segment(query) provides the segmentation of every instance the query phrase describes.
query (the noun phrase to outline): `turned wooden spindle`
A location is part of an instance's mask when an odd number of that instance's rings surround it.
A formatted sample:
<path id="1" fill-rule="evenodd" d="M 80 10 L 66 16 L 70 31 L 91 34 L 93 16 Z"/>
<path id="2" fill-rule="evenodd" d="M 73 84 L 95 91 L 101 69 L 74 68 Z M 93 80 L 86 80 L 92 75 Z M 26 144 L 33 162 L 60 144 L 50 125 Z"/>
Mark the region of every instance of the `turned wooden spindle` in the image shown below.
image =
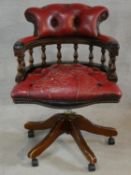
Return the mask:
<path id="1" fill-rule="evenodd" d="M 16 81 L 18 82 L 23 79 L 24 69 L 25 71 L 25 66 L 24 55 L 20 55 L 18 56 L 17 57 L 18 65 L 17 72 Z"/>
<path id="2" fill-rule="evenodd" d="M 109 79 L 113 81 L 117 81 L 116 67 L 116 63 L 115 65 L 116 59 L 117 54 L 118 56 L 118 51 L 114 49 L 110 49 L 109 54 L 110 59 L 109 62 L 109 76 L 108 74 Z"/>
<path id="3" fill-rule="evenodd" d="M 74 44 L 74 63 L 78 63 L 78 55 L 79 57 L 78 52 L 78 44 Z"/>
<path id="4" fill-rule="evenodd" d="M 104 67 L 105 66 L 106 58 L 105 54 L 106 52 L 105 48 L 102 48 L 101 51 L 102 54 L 101 59 L 101 66 Z"/>
<path id="5" fill-rule="evenodd" d="M 93 62 L 94 55 L 93 54 L 93 45 L 89 45 L 89 53 L 90 51 L 89 56 L 89 63 L 92 64 Z"/>
<path id="6" fill-rule="evenodd" d="M 29 66 L 32 67 L 34 62 L 33 53 L 33 49 L 29 49 Z"/>
<path id="7" fill-rule="evenodd" d="M 46 63 L 46 46 L 44 45 L 43 44 L 41 48 L 42 52 L 42 56 L 41 57 L 42 61 L 42 65 L 45 65 Z"/>
<path id="8" fill-rule="evenodd" d="M 57 63 L 60 64 L 61 62 L 62 55 L 61 52 L 61 44 L 57 44 L 57 60 L 58 58 Z"/>

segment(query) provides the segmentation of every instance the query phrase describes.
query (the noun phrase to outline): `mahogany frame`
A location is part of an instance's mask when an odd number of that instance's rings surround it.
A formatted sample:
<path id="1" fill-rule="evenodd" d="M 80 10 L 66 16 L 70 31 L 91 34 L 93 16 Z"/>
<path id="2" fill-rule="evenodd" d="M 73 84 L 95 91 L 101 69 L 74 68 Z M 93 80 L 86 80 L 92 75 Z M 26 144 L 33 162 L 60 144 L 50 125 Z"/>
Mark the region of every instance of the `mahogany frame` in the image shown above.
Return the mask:
<path id="1" fill-rule="evenodd" d="M 116 62 L 116 56 L 118 56 L 119 49 L 119 45 L 117 42 L 103 43 L 99 40 L 95 38 L 88 38 L 69 36 L 71 37 L 54 37 L 40 38 L 26 45 L 21 42 L 16 42 L 14 46 L 14 52 L 18 59 L 18 70 L 16 78 L 17 83 L 24 80 L 28 74 L 34 69 L 38 67 L 47 67 L 55 63 L 54 62 L 48 63 L 46 61 L 46 55 L 45 50 L 46 50 L 45 46 L 47 45 L 56 44 L 58 52 L 57 53 L 57 63 L 60 64 L 62 63 L 61 56 L 62 58 L 61 49 L 61 44 L 74 44 L 74 59 L 73 63 L 78 63 L 78 48 L 78 44 L 84 44 L 89 45 L 89 62 L 79 62 L 80 63 L 89 66 L 94 67 L 98 67 L 102 71 L 106 72 L 109 80 L 112 81 L 117 82 L 118 78 L 117 79 L 115 60 Z M 73 113 L 63 113 L 61 114 L 57 114 L 47 120 L 43 122 L 29 122 L 25 124 L 25 128 L 29 130 L 29 137 L 34 135 L 34 131 L 37 130 L 51 129 L 48 135 L 37 145 L 32 149 L 28 152 L 28 157 L 32 159 L 32 165 L 37 167 L 38 163 L 36 158 L 55 141 L 57 137 L 64 133 L 70 134 L 74 139 L 85 156 L 90 163 L 88 167 L 89 171 L 95 171 L 95 164 L 97 160 L 94 154 L 88 146 L 85 141 L 80 131 L 80 130 L 84 130 L 92 133 L 109 137 L 108 144 L 115 144 L 113 137 L 117 135 L 116 129 L 107 127 L 99 126 L 92 123 L 87 119 L 80 115 Z M 114 99 L 112 96 L 108 100 L 104 101 L 97 99 L 93 102 L 89 101 L 78 102 L 72 101 L 73 102 L 53 101 L 45 101 L 41 102 L 31 99 L 18 99 L 20 98 L 14 100 L 15 103 L 33 103 L 42 105 L 46 106 L 62 108 L 72 108 L 96 103 L 109 102 L 118 102 L 118 99 Z M 37 47 L 42 46 L 42 63 L 34 65 L 33 54 L 33 48 Z M 95 46 L 100 47 L 102 55 L 101 58 L 101 63 L 97 64 L 93 62 L 93 47 Z M 24 59 L 26 50 L 28 50 L 30 56 L 29 61 L 30 65 L 26 68 Z M 106 49 L 109 53 L 109 63 L 106 67 L 105 62 L 105 55 Z"/>

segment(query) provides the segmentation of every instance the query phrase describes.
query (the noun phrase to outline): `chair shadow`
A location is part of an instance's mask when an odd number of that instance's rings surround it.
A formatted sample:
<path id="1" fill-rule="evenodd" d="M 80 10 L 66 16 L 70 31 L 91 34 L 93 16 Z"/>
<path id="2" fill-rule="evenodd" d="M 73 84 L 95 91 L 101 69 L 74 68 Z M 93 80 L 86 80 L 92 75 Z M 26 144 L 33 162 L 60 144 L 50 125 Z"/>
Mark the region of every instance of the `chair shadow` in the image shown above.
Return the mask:
<path id="1" fill-rule="evenodd" d="M 64 140 L 60 138 L 56 141 L 55 145 L 53 145 L 53 149 L 49 151 L 46 151 L 41 158 L 42 160 L 45 159 L 47 163 L 51 164 L 51 166 L 53 166 L 58 169 L 65 172 L 65 171 L 68 172 L 87 172 L 88 164 L 88 163 L 85 159 L 85 163 L 84 161 L 84 157 L 82 160 L 82 156 L 79 156 L 78 152 L 74 151 L 74 150 L 71 145 L 75 143 L 74 142 L 71 138 Z M 62 149 L 68 153 L 66 156 L 67 157 L 68 157 L 69 154 L 72 158 L 73 161 L 73 159 L 76 161 L 74 162 L 67 159 L 69 158 L 64 158 L 65 153 L 64 151 L 64 155 L 59 156 L 59 149 Z M 79 152 L 79 149 L 78 150 Z"/>
<path id="2" fill-rule="evenodd" d="M 0 145 L 0 162 L 1 166 L 6 166 L 11 167 L 19 165 L 21 165 L 24 167 L 31 167 L 31 164 L 30 159 L 27 158 L 27 152 L 34 146 L 41 141 L 42 138 L 47 134 L 48 130 L 43 133 L 44 132 L 39 132 L 36 137 L 29 139 L 27 136 L 25 131 L 24 135 L 23 132 L 1 132 L 0 135 L 0 140 L 2 140 L 1 144 Z M 45 153 L 39 157 L 40 162 L 41 161 L 45 158 L 45 162 L 51 164 L 51 166 L 53 166 L 58 169 L 66 171 L 74 171 L 87 172 L 87 169 L 88 165 L 85 159 L 85 164 L 83 164 L 84 162 L 70 146 L 70 144 L 74 144 L 74 141 L 69 138 L 67 141 L 63 141 L 60 137 L 55 143 L 56 144 L 52 145 L 50 150 L 45 151 Z M 56 155 L 57 151 L 59 154 L 59 150 L 60 146 L 63 150 L 64 149 L 76 159 L 78 160 L 78 164 L 69 161 L 61 156 Z M 83 163 L 81 163 L 82 161 L 83 161 Z M 80 167 L 79 165 L 80 163 Z"/>

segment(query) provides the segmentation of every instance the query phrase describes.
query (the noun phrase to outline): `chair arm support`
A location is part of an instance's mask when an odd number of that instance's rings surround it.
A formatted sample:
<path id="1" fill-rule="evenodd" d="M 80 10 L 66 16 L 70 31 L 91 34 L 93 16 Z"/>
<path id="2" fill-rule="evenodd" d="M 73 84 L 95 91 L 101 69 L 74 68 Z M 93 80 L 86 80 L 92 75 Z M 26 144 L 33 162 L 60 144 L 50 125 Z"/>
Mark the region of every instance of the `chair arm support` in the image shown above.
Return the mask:
<path id="1" fill-rule="evenodd" d="M 29 45 L 34 42 L 39 38 L 35 36 L 30 36 L 20 39 L 15 43 L 13 49 L 14 47 L 14 52 L 15 56 L 18 56 L 22 54 L 23 53 L 24 55 L 24 53 L 28 47 L 28 45 Z"/>
<path id="2" fill-rule="evenodd" d="M 118 54 L 120 46 L 118 42 L 115 38 L 105 35 L 101 34 L 99 34 L 97 38 L 97 39 L 102 46 L 103 47 L 104 47 L 109 50 L 109 51 L 113 49 L 114 50 L 116 50 L 116 57 Z"/>
<path id="3" fill-rule="evenodd" d="M 30 44 L 35 42 L 37 38 L 38 37 L 30 36 L 28 37 L 26 37 L 19 40 L 14 44 L 14 54 L 17 58 L 18 65 L 16 78 L 16 82 L 19 82 L 23 80 L 24 78 L 25 66 L 25 62 L 24 58 L 25 56 L 25 52 L 28 48 L 28 47 Z"/>
<path id="4" fill-rule="evenodd" d="M 119 48 L 120 48 L 119 44 L 116 39 L 113 38 L 109 36 L 103 35 L 100 34 L 98 37 L 98 39 L 100 43 L 102 46 L 102 47 L 106 48 L 109 52 L 109 58 L 110 56 L 109 63 L 109 69 L 108 76 L 109 80 L 116 82 L 118 80 L 116 72 L 116 63 L 115 65 L 116 60 L 116 56 L 118 56 L 119 52 Z"/>

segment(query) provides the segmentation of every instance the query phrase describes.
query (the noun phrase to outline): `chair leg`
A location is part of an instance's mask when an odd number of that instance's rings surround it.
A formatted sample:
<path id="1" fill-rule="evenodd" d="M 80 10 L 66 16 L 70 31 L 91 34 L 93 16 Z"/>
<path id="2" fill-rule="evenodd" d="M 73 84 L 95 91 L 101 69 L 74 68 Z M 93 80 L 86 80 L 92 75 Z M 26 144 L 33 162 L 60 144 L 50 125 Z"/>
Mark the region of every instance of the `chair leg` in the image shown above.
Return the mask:
<path id="1" fill-rule="evenodd" d="M 82 116 L 78 116 L 76 119 L 77 126 L 78 126 L 80 130 L 84 130 L 92 133 L 105 136 L 109 137 L 116 136 L 118 134 L 115 128 L 108 127 L 104 127 L 99 125 L 94 124 L 87 119 Z"/>
<path id="2" fill-rule="evenodd" d="M 34 160 L 38 156 L 53 143 L 62 133 L 63 135 L 63 131 L 62 127 L 63 129 L 63 123 L 65 123 L 61 120 L 60 122 L 59 120 L 51 130 L 47 136 L 38 144 L 32 149 L 29 151 L 28 156 L 30 158 Z"/>
<path id="3" fill-rule="evenodd" d="M 71 134 L 77 144 L 87 159 L 90 163 L 90 165 L 94 165 L 97 161 L 96 157 L 92 151 L 86 143 L 79 129 L 78 127 L 77 129 L 77 125 L 76 127 L 72 122 L 71 125 Z"/>
<path id="4" fill-rule="evenodd" d="M 29 121 L 31 122 L 28 122 L 24 125 L 25 129 L 34 130 L 42 130 L 52 128 L 54 125 L 58 120 L 60 116 L 61 115 L 57 114 L 48 119 L 44 121 L 35 122 Z"/>

